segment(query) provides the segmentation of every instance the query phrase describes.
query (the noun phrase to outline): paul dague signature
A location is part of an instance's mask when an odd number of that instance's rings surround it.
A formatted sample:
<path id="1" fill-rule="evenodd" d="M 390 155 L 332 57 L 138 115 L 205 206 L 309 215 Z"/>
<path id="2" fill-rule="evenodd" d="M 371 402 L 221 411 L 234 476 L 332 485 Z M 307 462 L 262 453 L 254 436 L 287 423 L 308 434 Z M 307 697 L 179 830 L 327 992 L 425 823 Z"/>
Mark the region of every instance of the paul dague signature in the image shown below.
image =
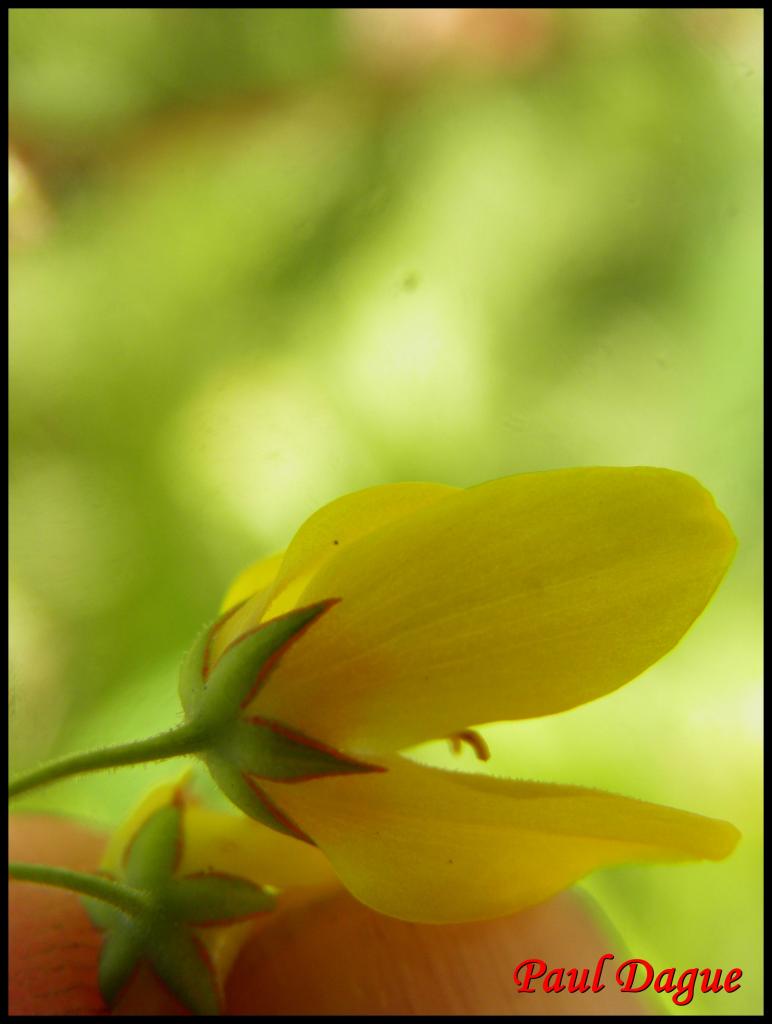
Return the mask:
<path id="1" fill-rule="evenodd" d="M 731 968 L 724 977 L 722 970 L 700 969 L 696 967 L 686 969 L 676 977 L 676 967 L 667 968 L 657 973 L 649 962 L 643 959 L 627 959 L 616 968 L 614 979 L 622 992 L 640 993 L 652 986 L 655 992 L 672 994 L 673 1002 L 679 1006 L 689 1005 L 692 1001 L 700 978 L 699 989 L 702 993 L 735 992 L 740 988 L 741 968 Z M 534 983 L 539 982 L 544 993 L 568 992 L 572 993 L 601 992 L 606 986 L 602 980 L 606 962 L 615 960 L 614 954 L 606 953 L 599 957 L 590 981 L 590 968 L 572 968 L 556 967 L 549 969 L 545 961 L 538 959 L 527 959 L 518 964 L 513 973 L 513 980 L 520 993 L 535 993 Z"/>

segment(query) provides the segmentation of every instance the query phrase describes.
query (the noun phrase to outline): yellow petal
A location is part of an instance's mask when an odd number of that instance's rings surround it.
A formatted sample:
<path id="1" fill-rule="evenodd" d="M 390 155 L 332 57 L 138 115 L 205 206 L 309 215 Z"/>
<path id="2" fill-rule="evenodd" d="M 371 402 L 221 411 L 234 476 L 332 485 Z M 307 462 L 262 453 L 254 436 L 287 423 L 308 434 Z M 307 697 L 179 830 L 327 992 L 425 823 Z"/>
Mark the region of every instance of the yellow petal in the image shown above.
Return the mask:
<path id="1" fill-rule="evenodd" d="M 258 560 L 238 575 L 229 588 L 220 608 L 220 613 L 224 612 L 268 587 L 274 581 L 285 555 L 284 551 L 269 557 Z"/>
<path id="2" fill-rule="evenodd" d="M 259 885 L 271 885 L 281 888 L 292 886 L 316 886 L 330 883 L 334 878 L 326 858 L 314 847 L 283 835 L 254 821 L 242 814 L 217 811 L 186 798 L 184 803 L 182 823 L 184 840 L 180 860 L 175 872 L 178 877 L 208 871 L 215 871 L 242 877 Z M 143 824 L 159 809 L 170 804 L 178 791 L 184 788 L 193 771 L 187 769 L 172 781 L 162 783 L 149 791 L 129 816 L 111 836 L 101 866 L 103 870 L 118 874 L 122 863 L 123 853 Z"/>
<path id="3" fill-rule="evenodd" d="M 185 841 L 178 876 L 211 871 L 233 875 L 247 879 L 261 886 L 290 887 L 321 892 L 334 889 L 338 883 L 329 863 L 319 849 L 282 835 L 241 815 L 218 812 L 197 804 L 188 804 L 185 809 L 184 821 Z M 239 952 L 254 930 L 261 925 L 267 915 L 260 915 L 256 918 L 233 924 L 198 929 L 199 940 L 206 946 L 218 983 L 222 986 Z"/>
<path id="4" fill-rule="evenodd" d="M 720 821 L 595 790 L 449 772 L 420 765 L 395 755 L 382 761 L 389 771 L 377 774 L 315 780 L 301 785 L 263 784 L 267 794 L 322 848 L 345 886 L 360 900 L 377 911 L 407 920 L 439 923 L 490 918 L 514 912 L 552 896 L 594 869 L 624 862 L 669 861 L 725 858 L 740 837 L 733 825 Z"/>
<path id="5" fill-rule="evenodd" d="M 270 587 L 286 554 L 283 552 L 254 563 L 239 575 L 230 586 L 222 603 L 220 613 L 233 610 L 219 627 L 212 639 L 208 657 L 210 667 L 214 666 L 228 645 L 239 636 L 253 628 L 260 620 L 270 591 Z"/>
<path id="6" fill-rule="evenodd" d="M 606 694 L 638 675 L 672 648 L 704 608 L 731 561 L 736 544 L 730 528 L 708 492 L 687 475 L 653 468 L 588 468 L 514 476 L 461 491 L 353 543 L 320 568 L 297 601 L 303 605 L 331 597 L 343 599 L 283 658 L 250 711 L 277 720 L 352 754 L 388 752 L 490 721 L 519 719 L 559 712 Z"/>
<path id="7" fill-rule="evenodd" d="M 257 563 L 240 576 L 231 587 L 223 604 L 223 610 L 244 597 L 251 598 L 223 626 L 212 643 L 211 656 L 213 665 L 231 641 L 266 618 L 273 617 L 296 606 L 298 596 L 307 584 L 311 576 L 353 542 L 385 526 L 458 492 L 456 488 L 438 484 L 406 483 L 373 487 L 343 496 L 318 510 L 297 531 L 285 555 Z M 254 585 L 251 596 L 247 592 Z"/>
<path id="8" fill-rule="evenodd" d="M 422 509 L 436 504 L 457 493 L 458 489 L 444 485 L 427 483 L 401 483 L 373 487 L 346 495 L 321 508 L 306 521 L 294 536 L 272 588 L 272 594 L 266 609 L 266 617 L 272 617 L 296 606 L 296 600 L 313 574 L 338 555 L 343 548 L 389 524 L 396 522 Z"/>
<path id="9" fill-rule="evenodd" d="M 185 844 L 178 872 L 180 876 L 207 871 L 216 871 L 245 878 L 259 885 L 270 885 L 282 888 L 293 886 L 315 886 L 334 883 L 334 877 L 327 860 L 320 851 L 307 843 L 303 843 L 253 821 L 242 814 L 220 812 L 195 804 L 186 807 L 184 820 Z"/>

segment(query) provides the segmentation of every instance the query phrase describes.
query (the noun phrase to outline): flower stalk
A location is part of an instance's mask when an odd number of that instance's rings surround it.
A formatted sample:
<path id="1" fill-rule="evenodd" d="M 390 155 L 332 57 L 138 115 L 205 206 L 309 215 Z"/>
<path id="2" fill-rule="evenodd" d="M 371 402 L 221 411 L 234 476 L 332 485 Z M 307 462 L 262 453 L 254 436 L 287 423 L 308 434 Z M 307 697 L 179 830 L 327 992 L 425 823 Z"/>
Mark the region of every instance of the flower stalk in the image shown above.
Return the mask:
<path id="1" fill-rule="evenodd" d="M 17 881 L 34 883 L 64 889 L 99 900 L 132 917 L 137 917 L 147 912 L 149 904 L 146 895 L 132 887 L 105 877 L 53 866 L 10 862 L 8 866 L 9 877 Z"/>
<path id="2" fill-rule="evenodd" d="M 9 782 L 9 798 L 25 793 L 46 784 L 82 773 L 167 759 L 199 752 L 206 741 L 205 733 L 196 722 L 187 722 L 180 726 L 161 734 L 141 740 L 86 752 L 79 752 L 48 763 L 18 776 Z"/>

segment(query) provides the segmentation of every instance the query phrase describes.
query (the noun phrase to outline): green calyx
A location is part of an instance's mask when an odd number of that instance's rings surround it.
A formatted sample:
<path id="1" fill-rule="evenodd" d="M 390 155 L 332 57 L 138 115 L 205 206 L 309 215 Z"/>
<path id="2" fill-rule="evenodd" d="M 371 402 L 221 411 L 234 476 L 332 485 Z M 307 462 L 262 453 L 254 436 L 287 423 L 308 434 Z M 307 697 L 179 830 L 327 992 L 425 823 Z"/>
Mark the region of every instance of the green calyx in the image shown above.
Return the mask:
<path id="1" fill-rule="evenodd" d="M 258 626 L 231 644 L 213 667 L 209 665 L 212 639 L 231 613 L 226 614 L 202 632 L 182 666 L 179 691 L 186 718 L 183 724 L 160 735 L 118 746 L 69 755 L 17 776 L 9 783 L 9 798 L 75 774 L 193 754 L 209 763 L 213 758 L 234 766 L 239 771 L 255 771 L 259 777 L 291 781 L 304 777 L 370 769 L 337 752 L 296 733 L 277 722 L 262 726 L 257 718 L 250 724 L 251 732 L 245 729 L 244 707 L 251 702 L 289 646 L 324 613 L 338 602 L 333 599 L 293 611 Z"/>
<path id="2" fill-rule="evenodd" d="M 100 989 L 108 1005 L 113 1006 L 140 963 L 146 963 L 181 1002 L 194 1013 L 213 1017 L 221 1012 L 221 993 L 200 930 L 213 926 L 228 926 L 273 909 L 276 902 L 272 893 L 246 879 L 214 871 L 180 876 L 179 868 L 183 852 L 183 805 L 178 791 L 172 803 L 157 810 L 141 825 L 125 853 L 118 878 L 87 874 L 53 866 L 18 863 L 9 864 L 9 876 L 15 880 L 53 886 L 81 894 L 92 924 L 104 933 L 98 972 Z"/>
<path id="3" fill-rule="evenodd" d="M 184 1005 L 197 1014 L 216 1015 L 221 1012 L 220 993 L 205 948 L 196 930 L 213 925 L 229 925 L 274 908 L 274 898 L 270 893 L 244 878 L 215 873 L 178 877 L 183 840 L 181 804 L 175 803 L 157 810 L 140 828 L 126 852 L 118 886 L 139 895 L 135 907 L 98 897 L 83 901 L 94 925 L 105 932 L 99 967 L 99 985 L 107 1004 L 112 1005 L 126 985 L 140 962 L 145 961 Z"/>
<path id="4" fill-rule="evenodd" d="M 232 612 L 227 613 L 200 636 L 183 666 L 180 683 L 180 695 L 187 717 L 187 725 L 207 737 L 200 753 L 220 789 L 245 813 L 286 834 L 308 839 L 293 823 L 284 818 L 259 788 L 261 780 L 280 782 L 297 782 L 332 775 L 381 771 L 380 767 L 358 761 L 281 723 L 254 715 L 247 710 L 284 654 L 300 635 L 337 602 L 330 600 L 304 608 L 298 609 L 262 624 L 233 642 L 212 667 L 208 653 L 214 638 Z"/>
<path id="5" fill-rule="evenodd" d="M 15 778 L 9 786 L 9 797 L 78 773 L 192 754 L 201 757 L 222 792 L 246 814 L 286 834 L 309 841 L 309 837 L 290 821 L 260 788 L 262 782 L 295 783 L 327 776 L 383 771 L 382 767 L 359 761 L 282 723 L 254 714 L 253 707 L 262 688 L 288 649 L 324 614 L 336 605 L 339 599 L 329 599 L 276 617 L 243 634 L 230 644 L 213 665 L 211 653 L 214 638 L 236 608 L 231 610 L 202 632 L 182 665 L 179 692 L 186 719 L 183 724 L 161 735 L 115 747 L 67 756 Z"/>

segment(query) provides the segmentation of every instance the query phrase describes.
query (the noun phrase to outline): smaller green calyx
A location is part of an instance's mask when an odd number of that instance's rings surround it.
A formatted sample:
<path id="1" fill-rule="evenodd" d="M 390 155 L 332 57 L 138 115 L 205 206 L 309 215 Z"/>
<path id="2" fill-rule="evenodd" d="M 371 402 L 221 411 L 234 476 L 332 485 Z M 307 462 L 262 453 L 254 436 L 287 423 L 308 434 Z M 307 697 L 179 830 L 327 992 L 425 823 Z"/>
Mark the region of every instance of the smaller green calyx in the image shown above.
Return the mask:
<path id="1" fill-rule="evenodd" d="M 196 1014 L 217 1016 L 221 1011 L 219 990 L 206 951 L 196 930 L 215 925 L 229 925 L 274 908 L 273 895 L 246 879 L 214 872 L 177 877 L 182 851 L 182 806 L 176 801 L 152 814 L 137 832 L 124 857 L 121 882 L 138 894 L 137 907 L 130 912 L 97 899 L 88 898 L 83 901 L 94 925 L 106 933 L 99 966 L 99 983 L 104 998 L 111 1006 L 129 981 L 139 963 L 145 961 L 183 1004 Z"/>
<path id="2" fill-rule="evenodd" d="M 187 718 L 187 726 L 204 737 L 199 753 L 219 787 L 243 812 L 282 832 L 301 838 L 309 839 L 279 811 L 259 788 L 260 781 L 299 782 L 334 775 L 382 771 L 382 767 L 361 762 L 282 723 L 255 715 L 251 711 L 261 689 L 288 649 L 325 613 L 338 603 L 334 598 L 310 606 L 297 609 L 259 625 L 230 644 L 213 666 L 210 654 L 214 638 L 236 609 L 227 612 L 199 637 L 184 664 L 180 682 L 180 695 Z"/>

